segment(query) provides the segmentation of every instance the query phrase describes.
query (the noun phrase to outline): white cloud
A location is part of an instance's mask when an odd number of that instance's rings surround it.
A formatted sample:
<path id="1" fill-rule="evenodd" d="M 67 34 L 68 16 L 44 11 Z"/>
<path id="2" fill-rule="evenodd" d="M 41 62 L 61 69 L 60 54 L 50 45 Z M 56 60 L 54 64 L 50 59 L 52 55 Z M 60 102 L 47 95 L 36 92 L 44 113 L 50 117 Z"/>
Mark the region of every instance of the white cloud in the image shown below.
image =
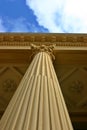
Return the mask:
<path id="1" fill-rule="evenodd" d="M 49 30 L 49 32 L 69 32 L 73 33 L 77 32 L 77 33 L 81 32 L 82 33 L 86 33 L 87 31 L 87 0 L 26 0 L 26 4 L 33 10 L 35 15 L 36 15 L 38 23 Z"/>
<path id="2" fill-rule="evenodd" d="M 6 32 L 6 29 L 3 24 L 3 20 L 1 18 L 0 21 L 0 32 Z"/>

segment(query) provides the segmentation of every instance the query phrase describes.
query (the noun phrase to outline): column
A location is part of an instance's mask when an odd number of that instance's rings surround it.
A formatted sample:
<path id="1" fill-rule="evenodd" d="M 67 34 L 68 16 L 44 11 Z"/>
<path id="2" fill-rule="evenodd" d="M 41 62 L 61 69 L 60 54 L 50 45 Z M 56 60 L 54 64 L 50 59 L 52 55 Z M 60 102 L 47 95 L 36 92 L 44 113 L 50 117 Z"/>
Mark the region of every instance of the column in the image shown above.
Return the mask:
<path id="1" fill-rule="evenodd" d="M 52 58 L 54 58 L 54 56 L 52 52 L 53 51 L 53 47 L 44 45 L 38 46 L 32 45 L 31 48 L 32 48 L 34 53 L 33 54 L 35 55 L 30 65 L 25 74 L 18 87 L 5 112 L 0 122 L 0 130 L 73 130 L 71 122 L 69 116 L 64 100 L 60 87 L 54 68 L 52 62 Z"/>

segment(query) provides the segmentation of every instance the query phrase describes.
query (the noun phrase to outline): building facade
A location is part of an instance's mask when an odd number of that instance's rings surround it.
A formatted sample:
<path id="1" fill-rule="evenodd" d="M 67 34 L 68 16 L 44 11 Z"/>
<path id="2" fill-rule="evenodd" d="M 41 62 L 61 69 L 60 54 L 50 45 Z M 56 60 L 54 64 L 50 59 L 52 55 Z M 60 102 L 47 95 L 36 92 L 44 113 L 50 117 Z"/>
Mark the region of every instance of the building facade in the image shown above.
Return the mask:
<path id="1" fill-rule="evenodd" d="M 54 49 L 54 53 L 55 59 L 53 62 L 54 67 L 60 84 L 61 88 L 70 116 L 72 122 L 75 129 L 80 130 L 87 129 L 87 101 L 87 86 L 86 88 L 87 80 L 87 35 L 83 34 L 0 34 L 0 115 L 2 116 L 8 104 L 11 99 L 28 67 L 32 60 L 32 55 L 31 44 L 39 46 L 44 45 L 48 46 L 55 45 Z"/>

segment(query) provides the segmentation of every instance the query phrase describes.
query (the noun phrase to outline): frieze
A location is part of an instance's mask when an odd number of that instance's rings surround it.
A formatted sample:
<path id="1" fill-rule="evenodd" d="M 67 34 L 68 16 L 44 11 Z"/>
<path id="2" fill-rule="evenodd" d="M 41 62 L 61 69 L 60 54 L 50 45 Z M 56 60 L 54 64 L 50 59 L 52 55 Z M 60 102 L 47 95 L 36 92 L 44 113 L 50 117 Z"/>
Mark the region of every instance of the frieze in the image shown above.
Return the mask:
<path id="1" fill-rule="evenodd" d="M 49 45 L 54 43 L 58 46 L 84 46 L 82 47 L 87 46 L 87 34 L 52 34 L 48 33 L 44 34 L 32 34 L 28 33 L 30 34 L 25 33 L 27 34 L 21 33 L 1 33 L 0 36 L 0 46 L 30 46 L 31 43 L 40 44 L 47 44 Z"/>

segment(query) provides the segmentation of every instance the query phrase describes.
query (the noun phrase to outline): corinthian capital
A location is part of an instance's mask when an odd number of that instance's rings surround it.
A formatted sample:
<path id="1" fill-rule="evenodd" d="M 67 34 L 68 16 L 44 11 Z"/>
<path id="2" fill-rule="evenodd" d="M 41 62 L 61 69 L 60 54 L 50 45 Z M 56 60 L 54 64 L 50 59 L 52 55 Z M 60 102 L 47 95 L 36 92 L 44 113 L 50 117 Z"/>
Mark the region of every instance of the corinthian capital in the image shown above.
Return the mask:
<path id="1" fill-rule="evenodd" d="M 52 58 L 53 59 L 55 59 L 55 57 L 53 53 L 54 52 L 55 44 L 49 45 L 45 45 L 43 44 L 39 45 L 31 44 L 30 46 L 32 51 L 32 55 L 34 55 L 40 52 L 45 52 L 49 54 Z"/>

